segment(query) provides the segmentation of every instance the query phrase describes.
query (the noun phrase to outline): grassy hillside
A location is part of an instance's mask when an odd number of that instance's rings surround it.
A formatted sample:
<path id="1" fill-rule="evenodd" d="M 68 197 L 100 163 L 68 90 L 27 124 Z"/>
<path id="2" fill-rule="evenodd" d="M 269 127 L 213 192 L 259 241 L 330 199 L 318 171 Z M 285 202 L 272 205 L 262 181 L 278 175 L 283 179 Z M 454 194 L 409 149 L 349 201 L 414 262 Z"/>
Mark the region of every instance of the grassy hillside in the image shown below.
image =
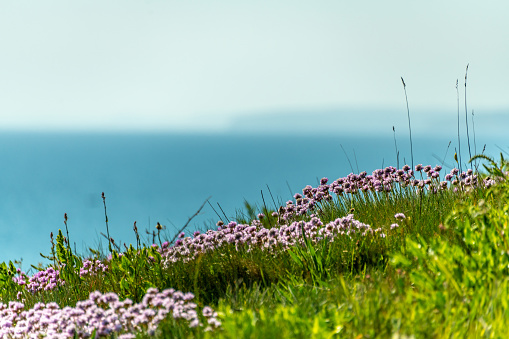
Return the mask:
<path id="1" fill-rule="evenodd" d="M 150 243 L 143 243 L 135 224 L 133 228 L 138 240 L 134 245 L 117 244 L 111 237 L 106 251 L 92 250 L 90 257 L 80 256 L 71 248 L 72 230 L 60 230 L 52 239 L 48 265 L 34 274 L 23 273 L 13 262 L 0 264 L 0 338 L 15 338 L 38 334 L 42 337 L 106 337 L 133 338 L 137 337 L 258 338 L 355 338 L 504 337 L 508 320 L 509 262 L 509 185 L 505 179 L 509 164 L 502 158 L 498 164 L 488 159 L 485 174 L 470 170 L 462 172 L 456 169 L 444 174 L 441 166 L 389 167 L 369 173 L 351 174 L 333 181 L 323 178 L 317 187 L 307 186 L 283 206 L 265 204 L 257 207 L 246 204 L 246 211 L 235 220 L 220 220 L 214 229 L 187 235 L 183 232 L 172 239 L 163 239 L 159 223 L 155 228 Z"/>

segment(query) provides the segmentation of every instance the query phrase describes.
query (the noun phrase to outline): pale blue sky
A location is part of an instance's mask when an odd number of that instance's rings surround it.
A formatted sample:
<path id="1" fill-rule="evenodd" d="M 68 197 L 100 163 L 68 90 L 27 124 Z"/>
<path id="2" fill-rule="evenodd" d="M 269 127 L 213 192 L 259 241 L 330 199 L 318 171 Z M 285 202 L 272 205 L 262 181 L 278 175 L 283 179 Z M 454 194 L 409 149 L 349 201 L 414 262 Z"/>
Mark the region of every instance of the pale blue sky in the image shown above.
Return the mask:
<path id="1" fill-rule="evenodd" d="M 406 109 L 400 75 L 405 78 L 411 109 L 415 112 L 432 112 L 429 117 L 440 117 L 443 112 L 456 112 L 455 82 L 459 77 L 462 103 L 465 66 L 469 62 L 468 89 L 469 111 L 474 108 L 478 115 L 504 111 L 509 107 L 508 85 L 509 81 L 509 1 L 503 1 L 259 1 L 91 1 L 0 1 L 0 129 L 132 130 L 227 131 L 255 119 L 258 114 L 269 121 L 272 114 L 298 112 L 339 112 L 346 123 L 360 115 L 348 114 L 350 108 L 367 112 L 388 111 L 386 120 L 406 118 Z M 369 124 L 371 112 L 361 118 Z"/>

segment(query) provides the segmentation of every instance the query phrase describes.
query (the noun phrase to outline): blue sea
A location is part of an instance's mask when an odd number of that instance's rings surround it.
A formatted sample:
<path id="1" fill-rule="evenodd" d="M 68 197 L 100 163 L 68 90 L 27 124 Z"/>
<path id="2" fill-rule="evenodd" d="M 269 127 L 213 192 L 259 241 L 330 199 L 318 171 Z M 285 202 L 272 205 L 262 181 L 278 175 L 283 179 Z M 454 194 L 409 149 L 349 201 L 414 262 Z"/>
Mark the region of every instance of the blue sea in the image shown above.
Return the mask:
<path id="1" fill-rule="evenodd" d="M 257 205 L 262 204 L 262 192 L 267 205 L 272 208 L 274 200 L 283 203 L 307 184 L 316 185 L 321 176 L 333 179 L 358 171 L 371 171 L 382 166 L 397 165 L 394 140 L 391 134 L 384 137 L 364 135 L 332 136 L 278 135 L 234 134 L 205 135 L 191 134 L 25 133 L 3 132 L 0 136 L 0 261 L 21 260 L 25 271 L 32 264 L 49 264 L 39 253 L 50 254 L 50 234 L 62 229 L 65 234 L 64 213 L 68 215 L 69 240 L 80 254 L 87 255 L 89 246 L 95 249 L 102 245 L 105 250 L 107 242 L 100 234 L 106 232 L 104 208 L 101 193 L 105 193 L 110 233 L 117 243 L 135 243 L 133 224 L 135 220 L 143 238 L 147 239 L 146 231 L 153 232 L 158 221 L 165 226 L 164 237 L 172 237 L 198 209 L 207 198 L 216 211 L 221 214 L 218 203 L 231 220 L 246 200 Z M 455 141 L 448 147 L 450 139 L 433 136 L 428 138 L 416 137 L 413 141 L 414 163 L 439 164 L 445 159 L 444 167 L 449 170 L 453 163 Z M 219 218 L 207 203 L 199 215 L 192 219 L 186 233 L 211 228 Z M 409 140 L 398 140 L 400 166 L 411 162 Z M 496 144 L 506 148 L 505 140 L 483 140 L 487 145 L 487 153 L 499 154 Z"/>

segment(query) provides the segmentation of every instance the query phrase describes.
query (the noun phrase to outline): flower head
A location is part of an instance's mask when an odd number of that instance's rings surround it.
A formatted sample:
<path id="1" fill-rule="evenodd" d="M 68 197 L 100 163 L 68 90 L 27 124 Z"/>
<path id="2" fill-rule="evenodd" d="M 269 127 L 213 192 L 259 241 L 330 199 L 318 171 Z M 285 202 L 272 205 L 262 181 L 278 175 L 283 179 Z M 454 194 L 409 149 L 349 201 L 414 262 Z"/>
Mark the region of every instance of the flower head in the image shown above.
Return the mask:
<path id="1" fill-rule="evenodd" d="M 406 219 L 406 216 L 402 213 L 398 213 L 393 216 L 397 219 L 403 220 Z"/>

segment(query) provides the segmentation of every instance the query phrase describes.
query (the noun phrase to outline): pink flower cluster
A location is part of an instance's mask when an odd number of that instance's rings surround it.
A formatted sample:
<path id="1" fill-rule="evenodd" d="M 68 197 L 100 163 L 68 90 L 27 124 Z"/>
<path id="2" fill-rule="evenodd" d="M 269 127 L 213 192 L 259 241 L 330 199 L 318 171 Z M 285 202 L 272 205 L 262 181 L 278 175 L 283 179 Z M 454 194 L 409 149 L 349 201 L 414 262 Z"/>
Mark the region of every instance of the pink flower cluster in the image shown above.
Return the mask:
<path id="1" fill-rule="evenodd" d="M 441 166 L 423 166 L 419 163 L 413 171 L 407 164 L 398 170 L 394 167 L 374 170 L 370 176 L 365 172 L 358 174 L 352 173 L 329 184 L 327 178 L 322 178 L 318 187 L 307 186 L 302 190 L 302 194 L 294 194 L 295 202 L 290 200 L 276 212 L 271 215 L 278 218 L 278 225 L 269 229 L 264 228 L 261 221 L 266 216 L 260 213 L 257 220 L 252 220 L 250 224 L 246 225 L 230 222 L 227 226 L 219 222 L 217 231 L 210 230 L 205 233 L 195 232 L 192 237 L 185 237 L 181 234 L 175 244 L 171 246 L 166 242 L 159 250 L 167 266 L 181 260 L 185 262 L 194 259 L 196 254 L 215 250 L 225 244 L 234 244 L 237 249 L 251 250 L 256 247 L 265 250 L 272 250 L 276 248 L 286 249 L 302 241 L 302 229 L 307 236 L 314 241 L 326 238 L 332 241 L 338 236 L 349 236 L 356 234 L 363 236 L 376 234 L 381 237 L 387 237 L 381 228 L 373 230 L 370 226 L 353 219 L 353 214 L 337 219 L 325 225 L 319 218 L 312 214 L 316 208 L 325 201 L 331 201 L 334 194 L 338 197 L 349 195 L 360 194 L 364 196 L 390 193 L 396 188 L 409 189 L 418 194 L 425 192 L 435 194 L 451 187 L 455 190 L 467 190 L 479 185 L 477 176 L 470 170 L 460 173 L 458 169 L 453 169 L 449 174 L 445 175 L 445 181 L 440 181 Z M 395 219 L 404 219 L 404 214 L 396 214 Z M 292 221 L 300 216 L 310 220 Z M 399 224 L 395 223 L 390 226 L 390 230 L 397 228 Z M 490 181 L 482 183 L 485 187 L 491 185 Z M 421 179 L 416 178 L 417 173 Z"/>
<path id="2" fill-rule="evenodd" d="M 251 251 L 256 248 L 277 253 L 276 250 L 286 250 L 291 247 L 304 242 L 303 234 L 315 243 L 323 239 L 327 239 L 332 242 L 336 238 L 342 236 L 352 237 L 374 235 L 382 229 L 374 230 L 368 225 L 354 219 L 354 215 L 350 214 L 345 217 L 337 219 L 325 225 L 319 218 L 313 215 L 309 221 L 296 221 L 288 225 L 282 225 L 278 227 L 264 228 L 259 220 L 254 220 L 248 225 L 231 222 L 227 225 L 219 226 L 217 231 L 209 230 L 201 235 L 198 231 L 191 237 L 179 238 L 174 246 L 164 246 L 159 250 L 167 266 L 174 262 L 181 261 L 186 262 L 192 260 L 197 254 L 215 250 L 224 245 L 232 244 L 239 250 Z M 380 233 L 381 238 L 386 234 Z"/>
<path id="3" fill-rule="evenodd" d="M 291 220 L 296 217 L 305 215 L 312 211 L 323 201 L 331 201 L 334 195 L 339 196 L 360 194 L 369 195 L 392 192 L 397 187 L 414 189 L 416 193 L 428 192 L 435 194 L 452 186 L 454 191 L 470 189 L 478 186 L 478 178 L 471 169 L 465 172 L 459 173 L 459 169 L 453 168 L 449 174 L 445 175 L 445 181 L 440 181 L 440 172 L 443 168 L 439 165 L 433 167 L 429 165 L 425 166 L 418 164 L 413 171 L 407 164 L 401 170 L 391 166 L 381 169 L 377 169 L 369 176 L 365 171 L 358 174 L 351 173 L 347 176 L 338 179 L 329 184 L 329 178 L 322 178 L 318 187 L 307 186 L 302 190 L 302 194 L 298 193 L 294 195 L 295 202 L 291 200 L 287 201 L 286 206 L 280 208 L 276 216 L 285 221 Z M 483 182 L 485 188 L 493 184 L 492 180 Z M 421 179 L 415 178 L 418 173 Z"/>
<path id="4" fill-rule="evenodd" d="M 0 303 L 0 338 L 40 338 L 44 337 L 53 338 L 89 338 L 95 330 L 97 338 L 109 337 L 113 334 L 117 334 L 119 338 L 135 338 L 135 333 L 144 332 L 151 335 L 155 334 L 159 323 L 169 315 L 175 319 L 187 322 L 189 327 L 204 326 L 200 322 L 197 310 L 197 305 L 190 301 L 195 297 L 190 293 L 184 293 L 170 289 L 159 292 L 154 288 L 149 288 L 141 303 L 135 305 L 129 298 L 121 302 L 115 293 L 108 293 L 92 292 L 87 300 L 78 302 L 75 307 L 66 307 L 62 309 L 54 302 L 46 304 L 38 302 L 31 310 L 24 310 L 24 304 L 19 302 Z M 217 314 L 209 307 L 204 307 L 202 313 L 207 322 L 207 329 L 211 330 L 221 326 L 221 322 L 217 318 Z"/>
<path id="5" fill-rule="evenodd" d="M 96 260 L 92 260 L 88 259 L 83 261 L 83 265 L 80 269 L 80 277 L 84 277 L 88 275 L 94 275 L 98 273 L 96 272 L 106 272 L 108 268 L 109 267 L 101 262 L 102 261 Z"/>
<path id="6" fill-rule="evenodd" d="M 49 267 L 44 270 L 39 271 L 32 276 L 27 276 L 26 273 L 18 269 L 17 273 L 20 274 L 16 277 L 13 277 L 13 281 L 19 285 L 24 286 L 25 290 L 33 294 L 42 291 L 48 291 L 65 284 L 65 281 L 59 277 L 59 270 L 55 270 L 53 267 Z M 98 260 L 90 260 L 88 259 L 83 261 L 83 267 L 80 268 L 80 277 L 82 278 L 88 275 L 94 275 L 98 272 L 106 272 L 109 267 Z"/>
<path id="7" fill-rule="evenodd" d="M 51 290 L 57 287 L 65 284 L 65 281 L 61 280 L 59 276 L 59 271 L 51 267 L 50 267 L 45 270 L 37 272 L 37 273 L 30 277 L 29 277 L 22 271 L 18 269 L 19 276 L 13 277 L 13 281 L 21 286 L 25 286 L 25 289 L 31 293 L 36 293 L 40 291 L 46 291 Z"/>

